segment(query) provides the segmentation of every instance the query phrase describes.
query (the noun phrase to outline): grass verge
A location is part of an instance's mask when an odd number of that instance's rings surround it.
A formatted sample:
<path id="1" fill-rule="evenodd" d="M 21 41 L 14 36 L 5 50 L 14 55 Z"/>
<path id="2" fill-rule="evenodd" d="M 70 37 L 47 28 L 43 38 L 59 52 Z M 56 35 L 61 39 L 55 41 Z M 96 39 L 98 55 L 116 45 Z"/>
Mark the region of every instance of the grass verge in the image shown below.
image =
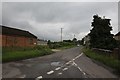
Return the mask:
<path id="1" fill-rule="evenodd" d="M 95 52 L 90 49 L 83 48 L 83 53 L 84 51 L 85 55 L 93 59 L 103 63 L 104 64 L 114 69 L 115 70 L 115 74 L 116 72 L 119 76 L 120 74 L 120 60 L 119 60 L 115 58 L 110 56 L 106 56 L 99 53 L 99 54 Z"/>
<path id="2" fill-rule="evenodd" d="M 20 60 L 25 59 L 36 57 L 46 55 L 53 53 L 51 50 L 52 49 L 48 49 L 50 48 L 46 46 L 36 46 L 34 47 L 30 48 L 32 47 L 26 48 L 3 48 L 2 53 L 2 62 L 7 62 Z"/>

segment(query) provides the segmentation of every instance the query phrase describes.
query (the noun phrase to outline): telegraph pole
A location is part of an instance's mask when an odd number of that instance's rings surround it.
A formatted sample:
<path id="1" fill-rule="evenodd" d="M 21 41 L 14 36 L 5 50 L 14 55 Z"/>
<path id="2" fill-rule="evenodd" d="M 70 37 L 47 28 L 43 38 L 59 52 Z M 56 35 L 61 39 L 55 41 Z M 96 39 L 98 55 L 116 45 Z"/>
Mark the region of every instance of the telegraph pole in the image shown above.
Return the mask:
<path id="1" fill-rule="evenodd" d="M 61 28 L 61 43 L 62 41 L 62 32 L 63 28 Z"/>

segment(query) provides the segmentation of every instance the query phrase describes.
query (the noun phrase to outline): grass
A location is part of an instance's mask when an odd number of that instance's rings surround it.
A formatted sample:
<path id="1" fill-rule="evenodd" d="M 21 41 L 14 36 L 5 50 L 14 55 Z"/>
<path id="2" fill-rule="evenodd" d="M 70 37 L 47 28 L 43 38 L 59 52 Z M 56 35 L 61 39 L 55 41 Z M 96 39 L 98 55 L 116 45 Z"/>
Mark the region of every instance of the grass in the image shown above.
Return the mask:
<path id="1" fill-rule="evenodd" d="M 103 63 L 104 64 L 114 69 L 115 71 L 116 72 L 118 73 L 116 74 L 120 74 L 120 60 L 117 59 L 111 56 L 106 56 L 104 55 L 99 53 L 99 54 L 95 52 L 90 49 L 83 48 L 83 53 L 84 51 L 85 55 L 91 58 Z"/>
<path id="2" fill-rule="evenodd" d="M 19 60 L 31 58 L 40 56 L 47 55 L 53 53 L 51 50 L 52 49 L 50 49 L 46 46 L 34 46 L 36 47 L 22 48 L 17 48 L 19 47 L 15 48 L 11 48 L 13 47 L 7 48 L 3 48 L 2 53 L 2 62 L 16 61 Z"/>

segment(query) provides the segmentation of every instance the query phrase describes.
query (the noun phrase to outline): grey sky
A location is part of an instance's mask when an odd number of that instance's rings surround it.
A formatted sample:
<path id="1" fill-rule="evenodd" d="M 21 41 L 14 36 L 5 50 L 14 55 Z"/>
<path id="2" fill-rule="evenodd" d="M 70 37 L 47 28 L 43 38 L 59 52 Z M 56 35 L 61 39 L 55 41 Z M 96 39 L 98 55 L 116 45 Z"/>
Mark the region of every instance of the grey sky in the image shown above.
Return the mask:
<path id="1" fill-rule="evenodd" d="M 113 29 L 112 33 L 116 34 L 118 31 L 118 3 L 116 2 L 3 2 L 2 7 L 2 24 L 5 25 L 12 27 L 30 31 L 32 33 L 39 37 L 37 38 L 44 39 L 42 38 L 46 39 L 55 40 L 55 41 L 60 40 L 60 29 L 61 27 L 64 28 L 63 31 L 63 39 L 72 39 L 75 33 L 77 39 L 81 39 L 83 37 L 89 32 L 91 28 L 92 16 L 95 14 L 97 14 L 101 16 L 101 17 L 106 16 L 106 18 L 108 18 L 112 19 L 111 22 Z"/>

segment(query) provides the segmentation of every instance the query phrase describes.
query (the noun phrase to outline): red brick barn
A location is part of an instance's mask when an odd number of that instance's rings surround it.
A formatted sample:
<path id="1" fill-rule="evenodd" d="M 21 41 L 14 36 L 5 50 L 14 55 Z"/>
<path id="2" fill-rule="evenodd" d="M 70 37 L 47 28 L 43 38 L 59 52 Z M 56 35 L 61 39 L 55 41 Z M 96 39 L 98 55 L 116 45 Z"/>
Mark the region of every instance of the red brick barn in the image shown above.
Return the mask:
<path id="1" fill-rule="evenodd" d="M 0 32 L 0 38 L 3 38 L 1 39 L 0 40 L 3 40 L 1 41 L 2 43 L 0 45 L 0 46 L 5 47 L 26 47 L 35 46 L 37 43 L 37 37 L 31 33 L 27 31 L 14 28 L 7 27 L 5 26 L 0 26 L 1 27 L 2 27 L 2 32 Z"/>

